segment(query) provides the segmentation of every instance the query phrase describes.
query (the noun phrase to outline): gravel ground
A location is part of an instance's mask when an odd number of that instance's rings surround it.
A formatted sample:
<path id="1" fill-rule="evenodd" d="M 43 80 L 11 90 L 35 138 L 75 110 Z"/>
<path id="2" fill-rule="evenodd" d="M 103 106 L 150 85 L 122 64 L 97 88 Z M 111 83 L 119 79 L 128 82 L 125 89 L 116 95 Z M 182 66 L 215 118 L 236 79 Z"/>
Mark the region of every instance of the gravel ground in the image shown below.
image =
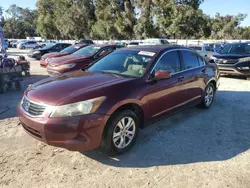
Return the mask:
<path id="1" fill-rule="evenodd" d="M 17 104 L 21 97 L 23 92 L 12 91 L 0 96 L 0 109 L 10 109 L 0 115 L 0 187 L 92 187 L 112 187 L 116 188 L 125 187 L 171 187 L 184 188 L 204 187 L 221 188 L 227 187 L 238 188 L 250 188 L 250 182 L 250 120 L 249 112 L 250 108 L 250 82 L 243 79 L 228 77 L 223 77 L 213 107 L 207 111 L 193 107 L 147 127 L 141 131 L 136 144 L 129 152 L 115 158 L 109 158 L 98 150 L 82 153 L 69 151 L 49 146 L 37 141 L 25 133 L 22 127 L 18 125 L 15 109 Z M 23 80 L 23 88 L 47 76 L 46 71 L 39 67 L 38 61 L 31 61 L 31 77 Z M 13 53 L 23 53 L 15 51 Z"/>

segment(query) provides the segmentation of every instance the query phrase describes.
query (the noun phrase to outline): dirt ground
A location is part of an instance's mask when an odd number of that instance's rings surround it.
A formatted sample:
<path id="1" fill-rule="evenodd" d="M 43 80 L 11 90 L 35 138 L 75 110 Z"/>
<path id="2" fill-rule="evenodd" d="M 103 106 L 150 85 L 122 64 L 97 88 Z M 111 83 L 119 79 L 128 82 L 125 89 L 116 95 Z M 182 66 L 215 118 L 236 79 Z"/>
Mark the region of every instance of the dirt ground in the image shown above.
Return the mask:
<path id="1" fill-rule="evenodd" d="M 115 158 L 110 158 L 97 150 L 83 153 L 70 151 L 45 145 L 26 134 L 18 122 L 15 109 L 17 104 L 21 97 L 23 92 L 12 91 L 0 96 L 0 187 L 78 187 L 91 188 L 108 187 L 112 188 L 133 187 L 161 187 L 193 188 L 197 187 L 222 188 L 250 188 L 250 182 L 250 89 L 250 82 L 240 78 L 223 77 L 213 107 L 207 111 L 194 107 L 151 125 L 140 131 L 140 134 L 135 146 L 129 152 Z M 30 84 L 47 77 L 46 71 L 39 67 L 38 61 L 31 61 L 31 77 L 23 80 L 23 90 Z M 23 53 L 16 50 L 12 53 Z"/>

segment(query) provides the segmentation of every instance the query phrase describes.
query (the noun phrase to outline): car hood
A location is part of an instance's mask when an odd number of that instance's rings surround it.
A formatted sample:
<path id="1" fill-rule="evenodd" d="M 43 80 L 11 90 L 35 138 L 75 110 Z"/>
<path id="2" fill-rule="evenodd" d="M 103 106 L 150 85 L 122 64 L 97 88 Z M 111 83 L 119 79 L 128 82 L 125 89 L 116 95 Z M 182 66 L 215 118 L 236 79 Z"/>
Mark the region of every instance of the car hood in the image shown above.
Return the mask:
<path id="1" fill-rule="evenodd" d="M 51 59 L 50 61 L 50 65 L 53 66 L 57 66 L 63 64 L 73 63 L 80 62 L 89 58 L 88 56 L 81 56 L 71 55 L 67 55 L 67 56 L 56 58 Z"/>
<path id="2" fill-rule="evenodd" d="M 25 95 L 30 99 L 34 101 L 51 105 L 65 104 L 76 96 L 84 94 L 99 89 L 108 85 L 117 84 L 121 82 L 125 82 L 135 78 L 130 78 L 118 77 L 113 75 L 98 73 L 94 73 L 86 72 L 79 70 L 80 71 L 69 72 L 71 73 L 62 74 L 58 76 L 48 78 L 36 83 L 31 86 L 25 91 Z"/>
<path id="3" fill-rule="evenodd" d="M 250 57 L 250 54 L 215 54 L 217 55 L 212 55 L 215 57 L 219 59 L 237 59 L 241 58 Z"/>
<path id="4" fill-rule="evenodd" d="M 41 58 L 48 59 L 46 58 L 51 58 L 60 57 L 68 55 L 67 53 L 55 52 L 51 52 L 53 53 L 49 53 L 42 56 L 44 57 Z"/>

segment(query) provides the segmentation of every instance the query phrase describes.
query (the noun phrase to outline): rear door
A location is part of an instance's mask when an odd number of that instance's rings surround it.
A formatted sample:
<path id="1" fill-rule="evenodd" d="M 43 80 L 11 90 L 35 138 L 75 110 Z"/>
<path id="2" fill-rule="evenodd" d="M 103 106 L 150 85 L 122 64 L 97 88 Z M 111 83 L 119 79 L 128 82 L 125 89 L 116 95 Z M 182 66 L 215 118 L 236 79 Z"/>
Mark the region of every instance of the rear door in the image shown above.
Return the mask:
<path id="1" fill-rule="evenodd" d="M 201 57 L 196 53 L 192 51 L 188 50 L 181 50 L 181 54 L 183 66 L 184 79 L 185 85 L 186 90 L 187 102 L 192 102 L 202 97 L 204 86 L 205 88 L 205 78 L 206 70 L 205 63 L 202 57 Z"/>

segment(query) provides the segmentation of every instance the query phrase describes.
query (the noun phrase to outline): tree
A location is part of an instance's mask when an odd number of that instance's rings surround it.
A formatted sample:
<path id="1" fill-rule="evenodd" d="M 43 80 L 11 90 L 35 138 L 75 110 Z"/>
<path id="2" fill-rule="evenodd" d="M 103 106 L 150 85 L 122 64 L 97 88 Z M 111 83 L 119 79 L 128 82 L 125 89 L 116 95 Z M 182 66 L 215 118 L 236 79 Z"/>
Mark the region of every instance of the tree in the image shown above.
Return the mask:
<path id="1" fill-rule="evenodd" d="M 157 32 L 155 24 L 154 25 L 152 10 L 153 12 L 154 6 L 152 0 L 137 0 L 136 3 L 137 8 L 141 10 L 140 16 L 134 28 L 134 31 L 137 39 L 142 39 L 155 37 L 157 36 Z"/>
<path id="2" fill-rule="evenodd" d="M 27 36 L 29 36 L 34 37 L 36 34 L 36 27 L 35 20 L 36 15 L 34 10 L 31 10 L 27 8 L 23 8 L 16 6 L 18 5 L 13 4 L 6 10 L 6 14 L 7 14 L 4 25 L 4 31 L 7 38 L 24 38 Z"/>
<path id="3" fill-rule="evenodd" d="M 56 26 L 55 21 L 56 18 L 55 11 L 56 6 L 53 0 L 38 0 L 36 5 L 37 7 L 37 23 L 36 21 L 37 29 L 37 33 L 41 35 L 42 37 L 47 38 L 56 39 L 61 37 L 61 36 L 60 32 Z"/>
<path id="4" fill-rule="evenodd" d="M 80 0 L 76 1 L 68 0 L 59 0 L 61 1 L 54 0 L 55 6 L 56 4 L 55 13 L 56 17 L 55 20 L 57 28 L 60 30 L 62 36 L 67 38 L 68 37 L 77 39 L 84 38 L 89 38 L 90 36 L 91 26 L 92 25 L 95 18 L 94 12 L 94 8 L 92 0 Z"/>

